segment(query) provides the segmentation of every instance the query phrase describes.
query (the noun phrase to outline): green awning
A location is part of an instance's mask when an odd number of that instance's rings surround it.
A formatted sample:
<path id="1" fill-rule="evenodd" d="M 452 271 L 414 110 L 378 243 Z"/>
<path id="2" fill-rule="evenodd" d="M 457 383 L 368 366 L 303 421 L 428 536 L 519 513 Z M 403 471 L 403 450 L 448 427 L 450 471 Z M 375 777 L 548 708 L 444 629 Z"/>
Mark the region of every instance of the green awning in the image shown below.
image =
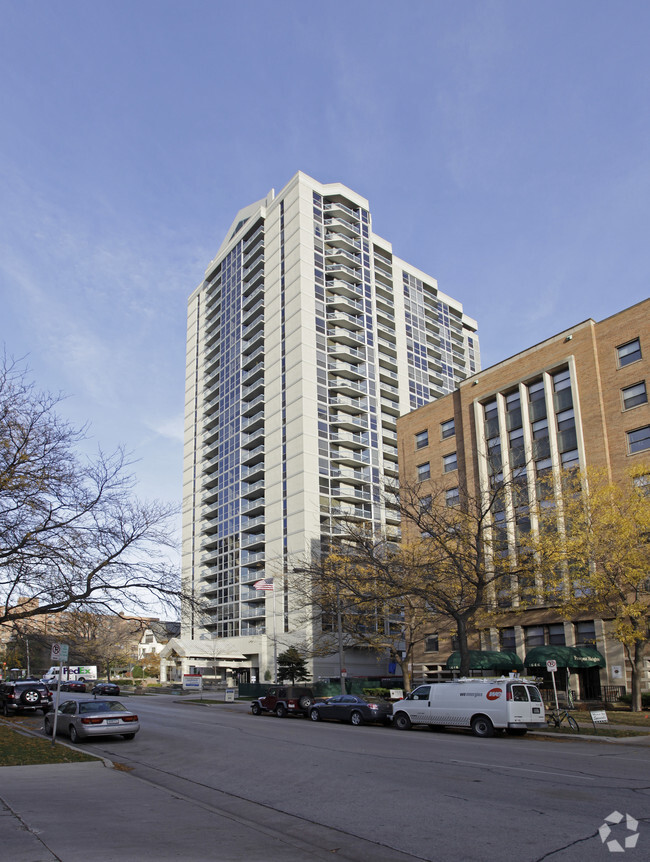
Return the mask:
<path id="1" fill-rule="evenodd" d="M 502 672 L 523 671 L 523 662 L 515 652 L 509 651 L 493 651 L 469 650 L 470 662 L 469 669 L 476 670 L 489 670 Z M 446 664 L 446 668 L 450 670 L 459 670 L 461 661 L 460 652 L 456 651 L 451 654 L 447 660 Z"/>
<path id="2" fill-rule="evenodd" d="M 602 668 L 606 667 L 606 661 L 596 648 L 592 646 L 569 647 L 565 646 L 541 646 L 530 649 L 524 660 L 524 664 L 527 668 L 546 667 L 546 661 L 555 660 L 558 668 L 567 668 L 572 670 L 597 667 Z"/>

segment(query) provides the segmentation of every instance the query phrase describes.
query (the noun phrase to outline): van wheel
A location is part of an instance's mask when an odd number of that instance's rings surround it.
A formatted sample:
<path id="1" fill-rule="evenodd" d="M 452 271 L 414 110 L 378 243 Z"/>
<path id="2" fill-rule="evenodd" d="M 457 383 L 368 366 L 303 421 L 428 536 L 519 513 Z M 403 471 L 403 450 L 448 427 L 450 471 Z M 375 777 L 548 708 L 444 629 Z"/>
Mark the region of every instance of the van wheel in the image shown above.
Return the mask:
<path id="1" fill-rule="evenodd" d="M 473 718 L 471 724 L 472 731 L 476 736 L 485 738 L 494 736 L 494 727 L 490 719 L 485 716 L 480 715 Z"/>
<path id="2" fill-rule="evenodd" d="M 412 727 L 411 721 L 408 715 L 402 712 L 399 712 L 394 716 L 393 723 L 396 728 L 400 730 L 408 730 Z"/>

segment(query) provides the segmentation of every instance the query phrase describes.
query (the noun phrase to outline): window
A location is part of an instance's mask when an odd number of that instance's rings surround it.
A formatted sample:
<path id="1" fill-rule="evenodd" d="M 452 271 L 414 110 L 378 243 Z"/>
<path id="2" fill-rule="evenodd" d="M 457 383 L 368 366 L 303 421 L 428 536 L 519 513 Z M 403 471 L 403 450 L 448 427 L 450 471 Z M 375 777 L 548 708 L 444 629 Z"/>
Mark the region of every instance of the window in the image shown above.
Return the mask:
<path id="1" fill-rule="evenodd" d="M 640 340 L 637 338 L 618 347 L 617 348 L 618 363 L 619 367 L 623 367 L 640 359 L 642 355 L 640 345 Z"/>
<path id="2" fill-rule="evenodd" d="M 455 435 L 455 419 L 451 419 L 441 423 L 441 435 L 442 439 L 445 439 Z"/>
<path id="3" fill-rule="evenodd" d="M 443 456 L 443 472 L 445 473 L 453 471 L 457 469 L 457 453 L 455 452 L 447 455 Z"/>
<path id="4" fill-rule="evenodd" d="M 622 389 L 623 410 L 626 410 L 644 403 L 648 401 L 645 381 L 644 381 Z"/>
<path id="5" fill-rule="evenodd" d="M 627 432 L 628 448 L 629 454 L 633 454 L 650 449 L 650 426 L 645 426 L 645 427 L 632 431 Z"/>
<path id="6" fill-rule="evenodd" d="M 635 486 L 640 494 L 644 496 L 650 495 L 650 474 L 641 474 L 643 475 L 636 476 L 633 481 Z"/>
<path id="7" fill-rule="evenodd" d="M 576 645 L 596 645 L 595 625 L 593 620 L 588 621 L 583 621 L 575 623 Z"/>
<path id="8" fill-rule="evenodd" d="M 525 644 L 527 649 L 537 646 L 543 646 L 545 642 L 544 633 L 544 626 L 526 626 L 524 628 Z"/>
<path id="9" fill-rule="evenodd" d="M 428 430 L 424 430 L 415 434 L 415 445 L 416 449 L 420 449 L 428 446 Z"/>
<path id="10" fill-rule="evenodd" d="M 420 498 L 419 503 L 419 508 L 421 513 L 426 512 L 431 508 L 432 500 L 432 495 L 427 495 Z"/>
<path id="11" fill-rule="evenodd" d="M 423 481 L 430 478 L 431 475 L 430 470 L 430 463 L 426 462 L 417 466 L 417 477 L 418 481 Z"/>
<path id="12" fill-rule="evenodd" d="M 516 647 L 515 629 L 513 627 L 501 629 L 499 633 L 501 650 L 508 651 L 514 651 Z"/>
<path id="13" fill-rule="evenodd" d="M 446 490 L 445 494 L 445 498 L 446 506 L 456 506 L 459 502 L 459 487 L 455 487 L 450 489 Z"/>
<path id="14" fill-rule="evenodd" d="M 430 652 L 435 652 L 439 651 L 439 635 L 436 633 L 426 636 L 425 651 Z"/>

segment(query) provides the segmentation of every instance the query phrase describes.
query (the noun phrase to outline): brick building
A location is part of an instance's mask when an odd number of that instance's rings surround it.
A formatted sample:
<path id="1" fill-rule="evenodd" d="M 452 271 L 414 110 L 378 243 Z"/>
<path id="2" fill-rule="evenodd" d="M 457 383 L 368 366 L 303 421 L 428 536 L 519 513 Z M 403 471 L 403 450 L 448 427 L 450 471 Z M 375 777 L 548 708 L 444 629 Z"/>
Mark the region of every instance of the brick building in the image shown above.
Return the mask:
<path id="1" fill-rule="evenodd" d="M 640 469 L 639 484 L 650 476 L 650 411 L 647 388 L 650 347 L 650 299 L 601 321 L 586 320 L 461 382 L 453 393 L 403 416 L 397 421 L 401 483 L 420 483 L 425 496 L 427 483 L 443 483 L 451 500 L 461 486 L 475 495 L 488 486 L 497 463 L 505 476 L 516 466 L 525 471 L 532 500 L 539 478 L 572 466 L 603 468 L 612 481 L 627 481 L 630 468 Z M 527 610 L 514 610 L 494 625 L 475 632 L 472 647 L 483 650 L 515 650 L 522 659 L 530 657 L 529 670 L 545 675 L 545 663 L 531 667 L 534 648 L 545 648 L 544 655 L 579 656 L 575 662 L 568 661 L 560 676 L 582 699 L 600 698 L 604 686 L 627 684 L 623 647 L 609 636 L 609 621 L 584 614 L 563 620 L 553 608 L 540 606 Z M 454 647 L 452 631 L 433 630 L 414 659 L 414 679 L 435 678 L 444 668 Z M 650 689 L 650 659 L 642 685 Z"/>

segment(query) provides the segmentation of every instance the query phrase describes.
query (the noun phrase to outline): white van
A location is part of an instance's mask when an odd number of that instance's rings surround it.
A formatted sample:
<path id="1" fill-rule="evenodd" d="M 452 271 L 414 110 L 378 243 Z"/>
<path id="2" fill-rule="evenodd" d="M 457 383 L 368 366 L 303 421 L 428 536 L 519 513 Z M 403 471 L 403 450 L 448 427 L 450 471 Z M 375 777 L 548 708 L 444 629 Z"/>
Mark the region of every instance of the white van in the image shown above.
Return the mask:
<path id="1" fill-rule="evenodd" d="M 527 679 L 518 677 L 502 677 L 495 679 L 464 678 L 448 682 L 421 685 L 402 700 L 393 704 L 393 724 L 399 730 L 409 730 L 413 724 L 426 724 L 433 728 L 444 726 L 469 727 L 477 737 L 491 737 L 496 729 L 503 729 L 512 734 L 523 735 L 527 730 L 542 727 L 546 725 L 544 704 L 537 686 Z"/>

